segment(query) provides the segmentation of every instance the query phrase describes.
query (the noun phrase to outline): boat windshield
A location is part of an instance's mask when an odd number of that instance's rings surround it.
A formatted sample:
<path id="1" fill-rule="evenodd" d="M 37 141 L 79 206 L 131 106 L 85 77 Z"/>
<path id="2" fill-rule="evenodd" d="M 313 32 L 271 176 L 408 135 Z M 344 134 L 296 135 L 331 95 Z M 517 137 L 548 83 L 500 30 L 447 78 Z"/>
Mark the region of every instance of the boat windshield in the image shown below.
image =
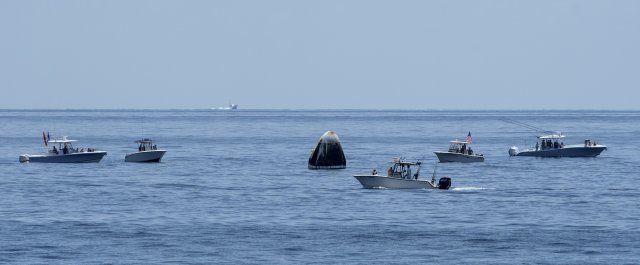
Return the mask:
<path id="1" fill-rule="evenodd" d="M 470 146 L 471 145 L 466 142 L 454 141 L 451 141 L 450 144 L 448 152 L 453 153 L 466 154 L 470 155 L 473 154 L 473 151 Z"/>
<path id="2" fill-rule="evenodd" d="M 157 150 L 157 146 L 152 143 L 154 142 L 148 139 L 142 139 L 144 140 L 139 140 L 135 142 L 138 143 L 138 150 L 141 151 L 146 151 Z"/>
<path id="3" fill-rule="evenodd" d="M 540 143 L 536 142 L 536 146 L 535 147 L 536 151 L 539 150 L 557 149 L 564 148 L 564 143 L 561 141 L 559 141 L 559 138 L 540 138 Z"/>
<path id="4" fill-rule="evenodd" d="M 70 154 L 75 153 L 81 151 L 75 148 L 74 148 L 72 143 L 70 142 L 57 142 L 52 145 L 52 149 L 48 151 L 53 154 Z M 56 146 L 55 144 L 57 144 L 57 148 Z"/>
<path id="5" fill-rule="evenodd" d="M 390 177 L 400 178 L 407 179 L 417 179 L 419 170 L 421 164 L 422 163 L 418 162 L 395 161 L 394 161 L 392 166 L 388 170 L 387 175 Z M 412 170 L 416 170 L 414 176 Z"/>

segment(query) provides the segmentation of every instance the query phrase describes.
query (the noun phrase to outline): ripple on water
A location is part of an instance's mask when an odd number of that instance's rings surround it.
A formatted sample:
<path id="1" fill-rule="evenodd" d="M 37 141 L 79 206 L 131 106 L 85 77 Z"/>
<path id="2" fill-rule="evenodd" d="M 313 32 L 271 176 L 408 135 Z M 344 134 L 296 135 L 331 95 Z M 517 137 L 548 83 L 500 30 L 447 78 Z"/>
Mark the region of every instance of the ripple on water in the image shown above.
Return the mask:
<path id="1" fill-rule="evenodd" d="M 489 112 L 403 111 L 257 111 L 219 112 L 201 110 L 185 111 L 94 111 L 11 111 L 0 128 L 0 246 L 0 262 L 33 264 L 64 263 L 223 263 L 298 264 L 319 263 L 342 264 L 386 263 L 401 264 L 446 263 L 527 264 L 582 264 L 586 261 L 599 264 L 636 264 L 640 240 L 637 174 L 640 158 L 627 142 L 640 132 L 640 114 L 629 115 L 612 112 L 549 111 Z M 474 150 L 484 154 L 487 161 L 477 165 L 439 164 L 437 175 L 452 177 L 453 185 L 450 191 L 432 190 L 406 191 L 362 188 L 352 175 L 386 167 L 391 156 L 423 157 L 429 178 L 436 160 L 430 150 L 439 150 L 452 138 L 465 136 L 470 129 L 474 134 Z M 574 140 L 596 138 L 611 148 L 594 159 L 541 159 L 507 156 L 509 146 L 533 143 L 530 134 L 498 120 L 501 116 L 540 126 L 556 126 L 569 129 Z M 101 164 L 61 165 L 16 162 L 18 154 L 42 149 L 41 138 L 27 136 L 50 122 L 52 116 L 87 146 L 98 144 L 110 153 Z M 154 122 L 145 123 L 145 133 L 169 150 L 162 163 L 134 164 L 122 161 L 131 144 L 106 139 L 131 139 L 131 124 L 145 116 Z M 331 171 L 308 170 L 306 163 L 311 149 L 326 129 L 339 133 L 348 161 L 347 169 Z M 460 119 L 468 128 L 461 132 Z"/>

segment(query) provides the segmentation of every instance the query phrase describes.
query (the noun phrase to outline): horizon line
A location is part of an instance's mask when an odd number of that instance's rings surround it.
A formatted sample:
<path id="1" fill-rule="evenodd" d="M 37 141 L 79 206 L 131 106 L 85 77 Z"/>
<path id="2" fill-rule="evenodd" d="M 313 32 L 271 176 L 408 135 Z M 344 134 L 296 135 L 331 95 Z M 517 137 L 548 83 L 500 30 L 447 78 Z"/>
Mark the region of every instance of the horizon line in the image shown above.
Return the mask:
<path id="1" fill-rule="evenodd" d="M 392 108 L 370 109 L 364 108 L 256 108 L 236 109 L 200 108 L 0 108 L 0 111 L 169 111 L 173 110 L 182 111 L 227 111 L 231 112 L 238 111 L 484 111 L 482 112 L 491 111 L 608 111 L 613 112 L 636 111 L 640 111 L 640 109 L 596 109 L 578 108 L 574 109 L 550 108 L 545 108 L 535 109 L 531 108 L 515 109 L 449 109 L 441 108 L 430 108 L 420 109 L 416 108 L 412 109 Z"/>

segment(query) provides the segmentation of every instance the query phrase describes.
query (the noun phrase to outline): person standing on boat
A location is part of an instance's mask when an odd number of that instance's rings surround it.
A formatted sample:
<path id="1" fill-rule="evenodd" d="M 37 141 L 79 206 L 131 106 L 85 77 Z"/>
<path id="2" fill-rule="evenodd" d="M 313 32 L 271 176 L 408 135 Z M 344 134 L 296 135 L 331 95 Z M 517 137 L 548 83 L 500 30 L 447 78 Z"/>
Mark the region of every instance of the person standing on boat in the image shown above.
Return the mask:
<path id="1" fill-rule="evenodd" d="M 393 168 L 391 167 L 389 167 L 388 172 L 387 172 L 389 177 L 391 177 L 393 174 Z"/>
<path id="2" fill-rule="evenodd" d="M 406 171 L 405 178 L 410 179 L 412 179 L 412 175 L 410 167 L 410 165 L 407 165 L 407 169 Z"/>
<path id="3" fill-rule="evenodd" d="M 536 142 L 535 149 L 537 152 L 539 149 L 539 144 L 540 143 Z"/>

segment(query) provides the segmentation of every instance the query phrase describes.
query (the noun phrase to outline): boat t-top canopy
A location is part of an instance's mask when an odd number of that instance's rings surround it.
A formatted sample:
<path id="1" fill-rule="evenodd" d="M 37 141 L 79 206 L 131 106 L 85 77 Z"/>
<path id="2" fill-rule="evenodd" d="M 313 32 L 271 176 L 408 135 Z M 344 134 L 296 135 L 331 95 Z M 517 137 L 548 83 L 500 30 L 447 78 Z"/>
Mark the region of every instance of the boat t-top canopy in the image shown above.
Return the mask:
<path id="1" fill-rule="evenodd" d="M 453 140 L 454 141 L 449 141 L 450 144 L 460 144 L 458 145 L 465 144 L 469 144 L 469 143 L 465 141 Z"/>
<path id="2" fill-rule="evenodd" d="M 154 142 L 150 139 L 145 138 L 145 139 L 140 140 L 136 140 L 135 143 L 142 143 L 145 144 Z"/>
<path id="3" fill-rule="evenodd" d="M 556 134 L 546 135 L 538 136 L 539 139 L 559 139 L 567 137 L 565 136 L 560 133 L 561 134 Z"/>
<path id="4" fill-rule="evenodd" d="M 73 140 L 67 139 L 67 136 L 62 136 L 64 137 L 52 140 L 49 140 L 46 142 L 51 143 L 70 143 L 75 142 L 78 140 Z"/>
<path id="5" fill-rule="evenodd" d="M 411 162 L 405 161 L 400 158 L 392 158 L 394 159 L 390 162 L 392 163 L 402 165 L 419 165 L 422 163 L 420 162 Z"/>

